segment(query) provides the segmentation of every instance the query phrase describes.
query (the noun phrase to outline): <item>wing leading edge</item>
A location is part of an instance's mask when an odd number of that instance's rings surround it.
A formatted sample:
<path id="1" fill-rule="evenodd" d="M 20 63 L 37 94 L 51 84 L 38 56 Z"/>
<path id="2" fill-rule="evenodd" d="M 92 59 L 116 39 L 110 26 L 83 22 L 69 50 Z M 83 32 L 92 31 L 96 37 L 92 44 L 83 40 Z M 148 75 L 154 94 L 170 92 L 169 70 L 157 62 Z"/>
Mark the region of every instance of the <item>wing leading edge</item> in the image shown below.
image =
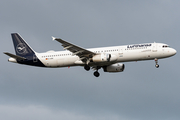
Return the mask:
<path id="1" fill-rule="evenodd" d="M 83 48 L 73 44 L 63 40 L 59 38 L 52 37 L 53 39 L 54 40 L 55 40 L 61 43 L 64 48 L 65 49 L 66 49 L 73 53 L 73 55 L 75 55 L 79 56 L 80 59 L 84 62 L 88 62 L 89 58 L 91 58 L 95 55 L 97 54 L 95 53 Z"/>

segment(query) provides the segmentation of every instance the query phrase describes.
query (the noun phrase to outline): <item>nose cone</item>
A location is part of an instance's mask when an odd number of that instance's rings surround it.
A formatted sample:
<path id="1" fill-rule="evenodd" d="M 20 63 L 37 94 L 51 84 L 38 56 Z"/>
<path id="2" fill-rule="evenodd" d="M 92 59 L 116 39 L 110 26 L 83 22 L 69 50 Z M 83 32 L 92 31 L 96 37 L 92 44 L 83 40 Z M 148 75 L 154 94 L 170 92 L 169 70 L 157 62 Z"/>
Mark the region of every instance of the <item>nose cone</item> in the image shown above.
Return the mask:
<path id="1" fill-rule="evenodd" d="M 174 55 L 178 52 L 174 49 L 171 50 L 172 55 Z"/>

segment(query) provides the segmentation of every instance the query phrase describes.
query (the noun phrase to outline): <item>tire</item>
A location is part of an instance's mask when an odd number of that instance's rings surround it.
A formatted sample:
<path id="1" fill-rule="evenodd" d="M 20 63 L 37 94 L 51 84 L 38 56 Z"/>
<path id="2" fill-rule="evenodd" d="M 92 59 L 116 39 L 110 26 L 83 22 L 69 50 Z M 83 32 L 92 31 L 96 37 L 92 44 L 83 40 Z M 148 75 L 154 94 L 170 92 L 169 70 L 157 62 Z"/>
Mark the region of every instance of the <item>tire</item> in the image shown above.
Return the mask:
<path id="1" fill-rule="evenodd" d="M 90 70 L 90 67 L 87 65 L 85 65 L 84 68 L 87 72 L 88 71 Z"/>
<path id="2" fill-rule="evenodd" d="M 157 64 L 154 66 L 157 68 L 159 68 L 159 65 Z"/>
<path id="3" fill-rule="evenodd" d="M 101 76 L 100 75 L 98 71 L 96 71 L 95 73 L 94 71 L 94 76 L 97 77 Z"/>

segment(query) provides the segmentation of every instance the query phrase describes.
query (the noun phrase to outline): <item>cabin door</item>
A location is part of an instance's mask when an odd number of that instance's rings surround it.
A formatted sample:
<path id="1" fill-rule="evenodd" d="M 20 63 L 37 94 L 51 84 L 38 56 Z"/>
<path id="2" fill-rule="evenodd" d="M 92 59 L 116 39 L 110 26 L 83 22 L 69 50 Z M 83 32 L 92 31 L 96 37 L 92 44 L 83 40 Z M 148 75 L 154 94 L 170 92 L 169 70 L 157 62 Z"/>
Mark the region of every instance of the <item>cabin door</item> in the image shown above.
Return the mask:
<path id="1" fill-rule="evenodd" d="M 119 48 L 119 57 L 123 57 L 123 48 Z"/>
<path id="2" fill-rule="evenodd" d="M 157 52 L 157 43 L 153 43 L 152 50 L 152 52 Z"/>

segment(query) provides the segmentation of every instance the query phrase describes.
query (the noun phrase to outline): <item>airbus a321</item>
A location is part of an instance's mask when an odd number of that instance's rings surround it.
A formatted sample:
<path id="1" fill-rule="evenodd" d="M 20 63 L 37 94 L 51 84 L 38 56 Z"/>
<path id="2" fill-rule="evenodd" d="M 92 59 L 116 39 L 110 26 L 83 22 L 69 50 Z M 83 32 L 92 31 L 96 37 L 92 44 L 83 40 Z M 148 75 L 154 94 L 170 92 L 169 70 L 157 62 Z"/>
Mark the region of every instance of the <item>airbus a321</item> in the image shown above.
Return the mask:
<path id="1" fill-rule="evenodd" d="M 17 33 L 13 33 L 11 34 L 15 49 L 16 55 L 6 52 L 3 53 L 11 57 L 7 61 L 11 62 L 28 65 L 42 67 L 47 67 L 52 68 L 61 67 L 80 66 L 84 67 L 84 69 L 88 71 L 92 68 L 95 72 L 94 73 L 95 78 L 100 76 L 100 73 L 97 71 L 102 68 L 105 72 L 123 72 L 125 68 L 125 66 L 122 62 L 138 61 L 147 60 L 155 60 L 155 67 L 157 68 L 159 67 L 158 63 L 158 59 L 162 59 L 165 58 L 170 57 L 176 54 L 176 50 L 170 47 L 169 45 L 161 43 L 153 43 L 137 44 L 120 46 L 104 47 L 88 49 L 83 48 L 68 42 L 59 38 L 52 37 L 54 41 L 55 40 L 58 41 L 64 47 L 64 51 L 50 51 L 42 53 L 38 53 L 33 50 L 21 36 Z"/>

